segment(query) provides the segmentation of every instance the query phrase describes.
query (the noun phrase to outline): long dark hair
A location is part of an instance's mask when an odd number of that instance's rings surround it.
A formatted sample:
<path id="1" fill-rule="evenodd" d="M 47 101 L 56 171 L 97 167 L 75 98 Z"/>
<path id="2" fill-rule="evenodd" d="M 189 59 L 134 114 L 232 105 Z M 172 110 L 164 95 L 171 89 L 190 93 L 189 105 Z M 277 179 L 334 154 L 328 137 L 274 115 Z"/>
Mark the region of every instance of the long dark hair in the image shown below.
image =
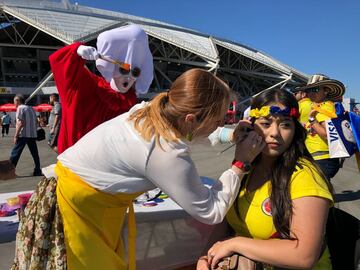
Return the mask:
<path id="1" fill-rule="evenodd" d="M 271 173 L 271 193 L 270 197 L 272 216 L 275 227 L 281 238 L 292 239 L 290 231 L 290 225 L 293 212 L 293 208 L 290 193 L 291 178 L 296 168 L 306 166 L 303 161 L 307 160 L 311 164 L 312 164 L 320 175 L 325 179 L 326 178 L 310 154 L 305 145 L 305 140 L 307 136 L 307 132 L 300 122 L 294 118 L 295 128 L 294 136 L 291 144 L 287 150 L 281 155 L 280 155 L 275 163 Z M 298 111 L 298 104 L 294 96 L 286 90 L 277 89 L 273 89 L 264 92 L 254 98 L 252 102 L 251 109 L 260 108 L 274 102 L 279 103 L 289 108 L 296 108 Z M 326 182 L 331 193 L 333 190 L 331 185 L 327 180 Z"/>

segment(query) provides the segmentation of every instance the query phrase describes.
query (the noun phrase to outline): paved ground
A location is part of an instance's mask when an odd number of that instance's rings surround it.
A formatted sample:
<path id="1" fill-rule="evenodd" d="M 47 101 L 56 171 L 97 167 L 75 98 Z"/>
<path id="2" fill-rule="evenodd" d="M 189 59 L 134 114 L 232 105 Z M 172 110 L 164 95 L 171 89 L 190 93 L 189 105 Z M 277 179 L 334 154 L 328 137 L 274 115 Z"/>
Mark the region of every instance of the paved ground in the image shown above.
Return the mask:
<path id="1" fill-rule="evenodd" d="M 354 157 L 346 160 L 343 168 L 332 181 L 336 193 L 335 197 L 337 201 L 335 206 L 343 210 L 360 219 L 360 174 L 356 166 Z M 200 174 L 206 176 L 213 178 L 217 178 L 228 166 L 232 160 L 233 152 L 229 150 L 222 155 L 218 156 L 216 154 L 225 147 L 219 146 L 212 148 L 205 145 L 198 145 L 193 147 L 193 151 L 192 155 Z M 29 190 L 33 190 L 41 177 L 31 177 L 34 164 L 28 148 L 26 147 L 19 161 L 16 172 L 19 178 L 0 182 L 0 193 Z M 14 253 L 14 242 L 0 243 L 0 270 L 9 269 Z M 52 164 L 56 162 L 56 154 L 47 145 L 46 141 L 38 142 L 41 162 L 42 167 Z M 0 138 L 0 160 L 4 160 L 9 158 L 10 153 L 12 146 L 12 136 L 15 129 L 10 129 L 10 137 Z"/>

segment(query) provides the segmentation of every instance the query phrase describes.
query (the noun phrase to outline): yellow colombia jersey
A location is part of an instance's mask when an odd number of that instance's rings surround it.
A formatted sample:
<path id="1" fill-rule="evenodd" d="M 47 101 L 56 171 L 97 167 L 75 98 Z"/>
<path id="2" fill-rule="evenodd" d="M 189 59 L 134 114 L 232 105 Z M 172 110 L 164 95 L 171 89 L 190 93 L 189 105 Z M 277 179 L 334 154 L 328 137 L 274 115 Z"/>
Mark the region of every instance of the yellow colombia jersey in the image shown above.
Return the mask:
<path id="1" fill-rule="evenodd" d="M 271 214 L 271 208 L 269 200 L 270 194 L 270 180 L 265 183 L 265 184 L 255 191 L 249 192 L 246 189 L 247 183 L 245 183 L 244 187 L 241 189 L 236 202 L 230 209 L 226 217 L 228 222 L 237 234 L 241 236 L 258 239 L 268 239 L 276 236 L 276 231 Z M 291 178 L 290 192 L 292 200 L 303 197 L 310 196 L 314 196 L 321 197 L 333 202 L 332 196 L 328 189 L 325 181 L 308 161 L 304 160 L 294 173 Z M 314 269 L 318 270 L 327 269 L 331 269 L 331 265 L 328 250 L 327 248 Z M 234 211 L 237 206 L 238 212 Z"/>
<path id="2" fill-rule="evenodd" d="M 327 139 L 323 139 L 317 134 L 312 133 L 310 129 L 310 132 L 307 137 L 305 143 L 307 148 L 312 155 L 315 160 L 327 159 L 330 158 L 329 153 L 329 149 L 327 141 Z M 330 115 L 332 114 L 336 116 L 335 111 L 335 107 L 334 103 L 330 101 L 328 101 L 318 104 L 314 104 L 319 111 L 319 112 L 316 116 L 316 118 L 317 122 L 321 123 L 332 118 Z"/>
<path id="3" fill-rule="evenodd" d="M 301 124 L 305 125 L 308 121 L 309 115 L 311 111 L 312 103 L 310 99 L 308 98 L 303 98 L 298 102 L 299 106 L 300 119 Z"/>

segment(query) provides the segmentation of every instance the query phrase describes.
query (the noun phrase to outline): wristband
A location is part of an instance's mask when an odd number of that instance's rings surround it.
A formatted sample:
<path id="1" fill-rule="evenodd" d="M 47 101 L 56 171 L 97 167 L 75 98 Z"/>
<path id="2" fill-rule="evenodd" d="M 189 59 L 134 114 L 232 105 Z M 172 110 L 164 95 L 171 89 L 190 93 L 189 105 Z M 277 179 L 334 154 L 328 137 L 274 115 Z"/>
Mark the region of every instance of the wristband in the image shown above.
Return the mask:
<path id="1" fill-rule="evenodd" d="M 313 123 L 317 120 L 313 117 L 309 117 L 308 119 L 310 123 Z"/>
<path id="2" fill-rule="evenodd" d="M 249 171 L 250 171 L 252 167 L 250 163 L 246 162 L 244 162 L 237 160 L 234 159 L 232 163 L 232 165 L 238 168 L 244 172 L 245 173 L 249 173 Z"/>

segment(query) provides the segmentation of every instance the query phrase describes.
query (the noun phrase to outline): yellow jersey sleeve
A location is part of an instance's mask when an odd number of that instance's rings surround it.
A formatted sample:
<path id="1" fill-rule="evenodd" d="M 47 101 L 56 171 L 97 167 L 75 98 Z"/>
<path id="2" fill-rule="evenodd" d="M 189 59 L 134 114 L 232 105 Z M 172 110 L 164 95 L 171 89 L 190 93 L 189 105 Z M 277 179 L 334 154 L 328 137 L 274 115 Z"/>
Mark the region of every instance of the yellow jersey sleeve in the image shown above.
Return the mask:
<path id="1" fill-rule="evenodd" d="M 302 124 L 304 125 L 307 123 L 308 123 L 309 114 L 310 114 L 312 107 L 312 103 L 310 99 L 308 98 L 304 98 L 298 102 L 299 107 L 300 119 L 299 119 Z"/>
<path id="2" fill-rule="evenodd" d="M 327 101 L 318 105 L 319 111 L 319 112 L 316 116 L 316 120 L 320 123 L 330 119 L 334 117 L 331 117 L 331 115 L 334 115 L 336 118 L 336 112 L 334 103 L 330 101 Z"/>
<path id="3" fill-rule="evenodd" d="M 302 161 L 297 167 L 297 171 L 292 175 L 290 189 L 290 194 L 292 200 L 303 197 L 312 196 L 321 197 L 327 199 L 333 203 L 333 199 L 332 195 L 327 186 L 326 181 L 319 173 L 315 167 L 308 161 Z"/>

